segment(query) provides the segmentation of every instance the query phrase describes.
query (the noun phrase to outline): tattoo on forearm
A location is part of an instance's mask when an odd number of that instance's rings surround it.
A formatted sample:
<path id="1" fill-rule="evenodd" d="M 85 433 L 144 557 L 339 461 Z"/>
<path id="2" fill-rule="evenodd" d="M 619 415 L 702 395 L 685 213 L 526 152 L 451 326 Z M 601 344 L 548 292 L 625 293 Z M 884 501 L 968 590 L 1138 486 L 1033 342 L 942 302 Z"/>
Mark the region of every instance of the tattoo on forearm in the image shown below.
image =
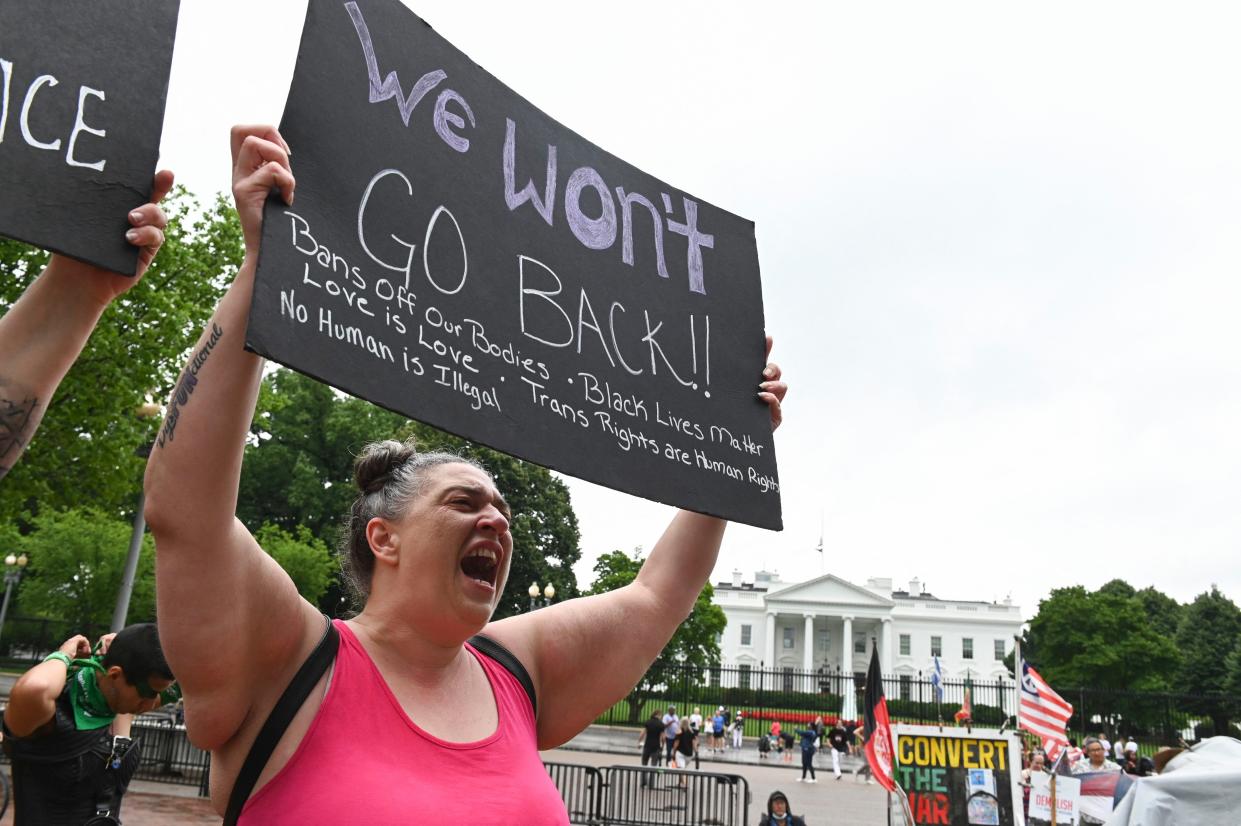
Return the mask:
<path id="1" fill-rule="evenodd" d="M 12 394 L 22 398 L 8 399 L 8 392 L 0 390 L 0 478 L 6 475 L 17 460 L 32 434 L 30 431 L 35 412 L 38 407 L 37 397 L 16 393 Z M 9 383 L 0 378 L 0 388 L 6 387 Z"/>
<path id="2" fill-rule="evenodd" d="M 182 410 L 188 402 L 198 382 L 197 375 L 222 337 L 225 332 L 213 321 L 211 334 L 208 340 L 190 361 L 180 379 L 171 400 L 167 415 L 157 443 L 160 448 L 175 438 L 175 430 Z"/>

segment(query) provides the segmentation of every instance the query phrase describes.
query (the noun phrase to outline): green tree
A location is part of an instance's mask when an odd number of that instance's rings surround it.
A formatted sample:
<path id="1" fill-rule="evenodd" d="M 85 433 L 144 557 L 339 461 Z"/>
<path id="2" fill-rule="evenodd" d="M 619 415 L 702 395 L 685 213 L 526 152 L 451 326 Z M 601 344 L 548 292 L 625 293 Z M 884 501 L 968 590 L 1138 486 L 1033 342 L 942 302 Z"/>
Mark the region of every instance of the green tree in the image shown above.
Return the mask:
<path id="1" fill-rule="evenodd" d="M 69 621 L 73 627 L 108 626 L 112 616 L 132 533 L 132 525 L 122 519 L 94 508 L 83 508 L 58 511 L 44 510 L 32 520 L 33 530 L 19 541 L 19 551 L 28 555 L 30 562 L 25 577 L 19 586 L 22 611 L 28 615 Z M 143 541 L 127 619 L 128 624 L 155 619 L 154 578 L 154 546 L 148 534 Z"/>
<path id="2" fill-rule="evenodd" d="M 414 437 L 420 450 L 445 450 L 476 459 L 493 474 L 514 515 L 511 529 L 515 546 L 507 587 L 494 616 L 499 619 L 528 609 L 526 589 L 531 582 L 555 585 L 559 599 L 575 597 L 579 591 L 571 566 L 580 558 L 580 535 L 566 485 L 545 469 L 403 417 L 337 391 L 293 371 L 277 370 L 264 379 L 243 468 L 238 515 L 253 532 L 269 522 L 291 532 L 303 524 L 326 546 L 335 548 L 342 523 L 357 492 L 352 482 L 352 460 L 367 442 Z M 332 615 L 344 609 L 344 591 L 336 578 L 318 604 Z"/>
<path id="3" fill-rule="evenodd" d="M 724 611 L 712 602 L 714 588 L 708 581 L 699 594 L 690 615 L 678 628 L 642 679 L 636 684 L 628 696 L 629 722 L 636 724 L 648 700 L 657 695 L 674 675 L 685 675 L 689 668 L 704 670 L 720 663 L 720 652 L 717 639 L 727 625 Z M 624 587 L 635 580 L 644 562 L 638 549 L 630 556 L 618 550 L 601 556 L 593 566 L 596 576 L 588 594 L 602 594 Z"/>
<path id="4" fill-rule="evenodd" d="M 1241 610 L 1214 585 L 1202 594 L 1186 607 L 1177 634 L 1177 645 L 1184 657 L 1177 678 L 1177 688 L 1186 693 L 1201 694 L 1226 691 L 1228 682 L 1227 658 L 1236 650 L 1238 639 L 1241 635 Z M 1229 712 L 1225 703 L 1219 697 L 1203 697 L 1189 704 L 1191 710 L 1208 715 L 1212 718 L 1216 733 L 1226 733 Z"/>
<path id="5" fill-rule="evenodd" d="M 338 567 L 327 546 L 312 534 L 306 526 L 298 524 L 292 533 L 277 525 L 266 524 L 254 535 L 262 548 L 289 574 L 301 596 L 312 603 L 318 603 L 335 577 Z"/>
<path id="6" fill-rule="evenodd" d="M 16 521 L 24 532 L 30 528 L 29 517 L 43 510 L 55 510 L 87 503 L 105 513 L 128 516 L 133 513 L 142 479 L 143 460 L 134 450 L 152 440 L 159 422 L 138 419 L 133 412 L 149 391 L 163 399 L 170 392 L 190 348 L 242 259 L 241 233 L 232 209 L 220 197 L 205 211 L 180 187 L 163 205 L 169 216 L 165 245 L 142 281 L 108 308 L 84 350 L 51 401 L 45 417 L 28 450 L 0 485 L 0 522 Z M 7 311 L 46 264 L 47 253 L 15 241 L 0 239 L 0 315 Z"/>
<path id="7" fill-rule="evenodd" d="M 1152 586 L 1136 592 L 1136 596 L 1142 604 L 1148 620 L 1159 633 L 1171 639 L 1175 639 L 1184 610 L 1184 606 L 1171 597 L 1157 590 Z"/>
<path id="8" fill-rule="evenodd" d="M 1147 619 L 1142 602 L 1134 595 L 1124 596 L 1124 590 L 1113 586 L 1093 593 L 1080 586 L 1055 589 L 1048 598 L 1040 602 L 1038 613 L 1031 621 L 1023 649 L 1024 656 L 1037 665 L 1042 676 L 1054 687 L 1069 689 L 1083 686 L 1128 691 L 1167 690 L 1179 666 L 1178 650 L 1169 638 L 1159 633 Z"/>

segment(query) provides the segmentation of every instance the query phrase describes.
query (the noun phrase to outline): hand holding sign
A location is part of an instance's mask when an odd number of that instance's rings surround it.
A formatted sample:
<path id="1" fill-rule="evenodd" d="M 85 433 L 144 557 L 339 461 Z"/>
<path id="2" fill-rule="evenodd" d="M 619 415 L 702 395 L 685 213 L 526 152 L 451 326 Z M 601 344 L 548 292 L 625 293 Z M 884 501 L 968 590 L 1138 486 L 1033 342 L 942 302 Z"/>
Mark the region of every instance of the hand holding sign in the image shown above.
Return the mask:
<path id="1" fill-rule="evenodd" d="M 789 386 L 781 380 L 782 372 L 778 365 L 769 361 L 763 372 L 763 380 L 759 386 L 758 398 L 770 407 L 772 431 L 776 430 L 782 422 L 782 403 Z M 769 359 L 773 344 L 773 337 L 766 335 L 766 355 Z"/>
<path id="2" fill-rule="evenodd" d="M 163 170 L 155 175 L 152 201 L 129 212 L 126 240 L 139 249 L 136 277 L 119 276 L 106 269 L 54 253 L 47 267 L 0 321 L 0 479 L 7 474 L 33 436 L 58 385 L 80 353 L 104 310 L 112 300 L 132 287 L 140 279 L 162 246 L 167 217 L 158 204 L 171 188 L 174 174 Z"/>
<path id="3" fill-rule="evenodd" d="M 292 173 L 289 158 L 289 148 L 274 126 L 266 125 L 239 125 L 232 128 L 230 136 L 233 164 L 233 194 L 243 231 L 247 256 L 257 253 L 261 238 L 263 206 L 273 188 L 278 189 L 287 205 L 292 205 L 296 183 Z"/>

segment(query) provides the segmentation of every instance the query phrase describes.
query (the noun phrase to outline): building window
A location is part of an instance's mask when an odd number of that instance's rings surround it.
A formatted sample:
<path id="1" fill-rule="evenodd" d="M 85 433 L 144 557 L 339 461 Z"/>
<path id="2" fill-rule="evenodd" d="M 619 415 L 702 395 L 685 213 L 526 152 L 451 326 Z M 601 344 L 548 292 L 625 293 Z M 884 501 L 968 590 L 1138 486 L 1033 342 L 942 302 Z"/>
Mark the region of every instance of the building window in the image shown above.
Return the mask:
<path id="1" fill-rule="evenodd" d="M 1005 656 L 1005 641 L 1002 639 L 998 639 L 994 641 L 994 659 L 997 661 L 1002 661 Z"/>
<path id="2" fill-rule="evenodd" d="M 912 680 L 911 675 L 903 674 L 899 676 L 899 696 L 901 700 L 905 700 L 907 701 L 911 699 L 911 684 Z"/>
<path id="3" fill-rule="evenodd" d="M 743 624 L 740 626 L 741 642 L 741 646 L 752 646 L 752 626 L 748 624 Z"/>
<path id="4" fill-rule="evenodd" d="M 899 652 L 901 656 L 911 656 L 911 636 L 908 634 L 899 634 Z"/>
<path id="5" fill-rule="evenodd" d="M 783 633 L 783 649 L 794 649 L 794 635 L 795 629 L 791 627 L 786 627 L 782 629 Z"/>
<path id="6" fill-rule="evenodd" d="M 962 658 L 966 660 L 973 660 L 973 642 L 972 638 L 962 638 Z"/>
<path id="7" fill-rule="evenodd" d="M 785 692 L 794 692 L 794 682 L 793 669 L 790 667 L 784 667 L 782 670 L 782 690 Z"/>
<path id="8" fill-rule="evenodd" d="M 751 666 L 747 664 L 743 664 L 739 666 L 739 688 L 746 689 L 750 688 L 751 682 Z"/>
<path id="9" fill-rule="evenodd" d="M 712 666 L 710 669 L 709 683 L 711 687 L 718 688 L 721 684 L 721 670 L 720 666 Z"/>
<path id="10" fill-rule="evenodd" d="M 938 657 L 942 656 L 942 636 L 931 636 L 931 656 Z"/>
<path id="11" fill-rule="evenodd" d="M 830 632 L 826 630 L 820 630 L 818 636 L 818 644 L 819 650 L 825 653 L 830 649 Z"/>
<path id="12" fill-rule="evenodd" d="M 866 645 L 865 634 L 854 634 L 854 653 L 866 654 Z"/>

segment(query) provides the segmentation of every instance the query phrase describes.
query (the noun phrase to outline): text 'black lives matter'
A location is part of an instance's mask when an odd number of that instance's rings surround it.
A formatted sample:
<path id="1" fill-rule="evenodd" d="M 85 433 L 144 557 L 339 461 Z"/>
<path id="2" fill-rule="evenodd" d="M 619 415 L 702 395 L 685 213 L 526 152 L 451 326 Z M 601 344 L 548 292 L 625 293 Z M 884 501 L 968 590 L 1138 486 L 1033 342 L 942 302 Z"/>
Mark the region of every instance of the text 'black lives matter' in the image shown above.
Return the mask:
<path id="1" fill-rule="evenodd" d="M 539 464 L 626 492 L 767 528 L 781 527 L 779 484 L 767 407 L 756 398 L 764 361 L 764 319 L 753 224 L 654 178 L 568 130 L 484 71 L 396 0 L 311 0 L 281 131 L 292 148 L 298 187 L 294 208 L 269 199 L 247 342 L 252 350 L 382 406 Z M 665 123 L 649 126 L 674 135 Z"/>
<path id="2" fill-rule="evenodd" d="M 158 153 L 180 0 L 3 0 L 0 11 L 0 233 L 127 275 L 136 273 L 138 249 L 125 241 L 129 211 L 149 201 Z"/>

